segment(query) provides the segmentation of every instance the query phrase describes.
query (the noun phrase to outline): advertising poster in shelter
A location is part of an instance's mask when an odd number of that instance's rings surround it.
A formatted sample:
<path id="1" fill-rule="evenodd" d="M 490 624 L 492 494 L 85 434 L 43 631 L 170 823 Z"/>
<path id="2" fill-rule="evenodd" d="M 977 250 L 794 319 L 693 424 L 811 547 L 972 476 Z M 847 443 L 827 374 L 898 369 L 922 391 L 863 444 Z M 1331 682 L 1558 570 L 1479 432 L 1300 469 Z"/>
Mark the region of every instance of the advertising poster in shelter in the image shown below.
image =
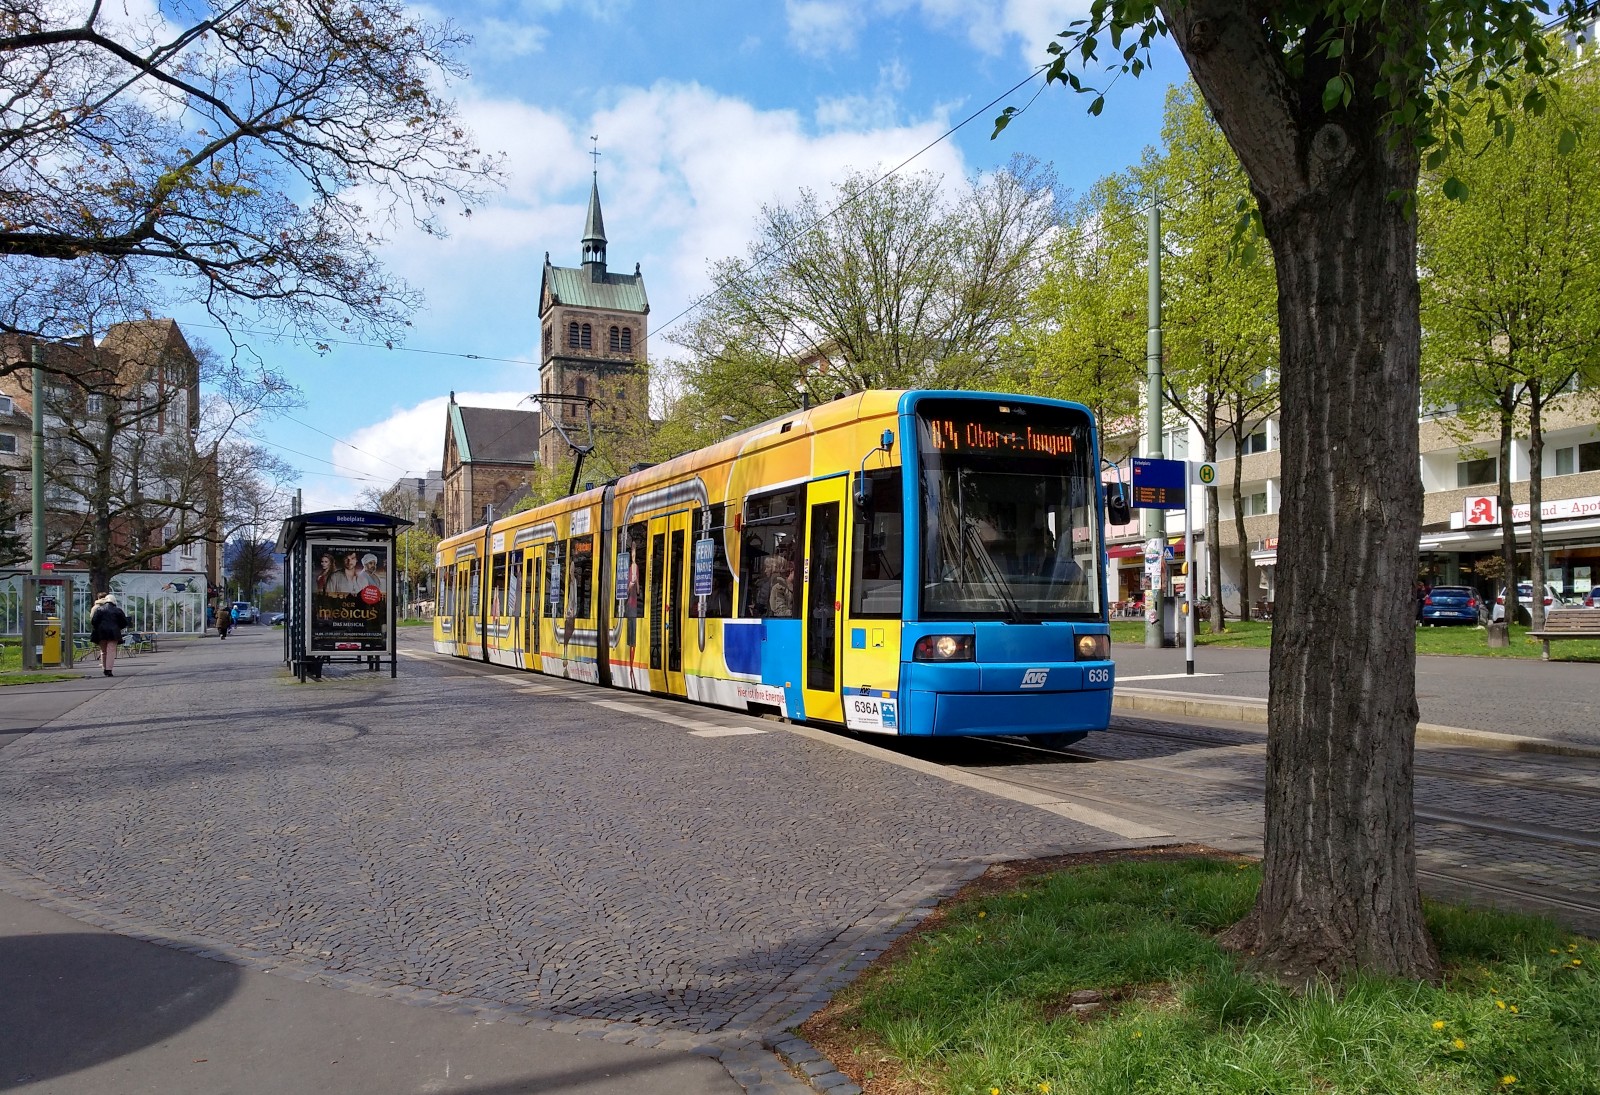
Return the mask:
<path id="1" fill-rule="evenodd" d="M 392 585 L 390 546 L 382 543 L 310 540 L 307 600 L 311 607 L 308 652 L 387 652 L 391 649 L 389 596 Z"/>

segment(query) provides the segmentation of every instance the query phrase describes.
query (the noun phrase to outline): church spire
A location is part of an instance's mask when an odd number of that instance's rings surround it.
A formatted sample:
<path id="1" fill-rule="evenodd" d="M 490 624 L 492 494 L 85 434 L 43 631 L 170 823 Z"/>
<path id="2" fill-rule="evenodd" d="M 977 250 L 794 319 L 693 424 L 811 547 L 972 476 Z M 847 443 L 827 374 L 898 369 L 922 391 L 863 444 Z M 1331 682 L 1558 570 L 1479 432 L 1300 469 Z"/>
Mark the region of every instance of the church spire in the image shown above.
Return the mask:
<path id="1" fill-rule="evenodd" d="M 582 243 L 582 265 L 592 281 L 603 281 L 606 271 L 606 241 L 599 197 L 597 165 L 599 153 L 597 148 L 591 153 L 596 162 Z"/>

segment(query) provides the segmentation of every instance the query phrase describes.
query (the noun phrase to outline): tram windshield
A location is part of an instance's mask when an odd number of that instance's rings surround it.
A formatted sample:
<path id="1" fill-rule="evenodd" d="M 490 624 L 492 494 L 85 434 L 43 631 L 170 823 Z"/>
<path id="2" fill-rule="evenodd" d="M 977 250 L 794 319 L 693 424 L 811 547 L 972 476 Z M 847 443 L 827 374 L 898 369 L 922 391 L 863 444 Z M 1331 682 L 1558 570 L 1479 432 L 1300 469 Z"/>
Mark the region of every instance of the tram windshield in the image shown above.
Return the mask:
<path id="1" fill-rule="evenodd" d="M 922 616 L 928 618 L 1035 620 L 1099 618 L 1101 541 L 1089 417 L 1081 411 L 1030 403 L 1000 404 L 960 400 L 925 400 L 918 409 L 921 458 Z"/>

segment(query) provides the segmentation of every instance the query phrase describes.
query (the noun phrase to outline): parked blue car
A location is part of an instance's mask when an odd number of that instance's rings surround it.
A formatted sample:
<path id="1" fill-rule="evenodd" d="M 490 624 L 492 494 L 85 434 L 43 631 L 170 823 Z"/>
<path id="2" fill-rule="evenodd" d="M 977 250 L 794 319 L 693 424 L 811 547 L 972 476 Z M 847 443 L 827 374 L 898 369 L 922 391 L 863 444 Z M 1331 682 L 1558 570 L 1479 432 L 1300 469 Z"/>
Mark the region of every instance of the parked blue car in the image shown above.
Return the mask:
<path id="1" fill-rule="evenodd" d="M 1459 586 L 1436 586 L 1427 592 L 1422 601 L 1420 609 L 1420 621 L 1426 625 L 1461 624 L 1475 626 L 1480 623 L 1482 602 L 1474 588 Z"/>

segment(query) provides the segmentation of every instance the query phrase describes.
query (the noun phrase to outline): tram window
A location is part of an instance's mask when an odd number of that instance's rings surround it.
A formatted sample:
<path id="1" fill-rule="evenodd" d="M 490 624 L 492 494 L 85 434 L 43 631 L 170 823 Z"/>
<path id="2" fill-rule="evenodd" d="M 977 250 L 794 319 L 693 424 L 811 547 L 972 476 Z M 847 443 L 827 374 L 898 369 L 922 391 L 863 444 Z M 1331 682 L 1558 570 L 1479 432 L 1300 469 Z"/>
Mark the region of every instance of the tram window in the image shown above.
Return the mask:
<path id="1" fill-rule="evenodd" d="M 902 606 L 902 579 L 904 556 L 904 530 L 901 473 L 899 468 L 872 470 L 857 478 L 866 485 L 867 503 L 856 508 L 853 528 L 851 566 L 851 614 L 856 617 L 898 617 Z"/>
<path id="2" fill-rule="evenodd" d="M 469 563 L 468 574 L 468 612 L 475 616 L 479 613 L 480 599 L 480 571 L 479 560 L 474 559 Z"/>
<path id="3" fill-rule="evenodd" d="M 489 615 L 495 617 L 504 615 L 507 569 L 506 555 L 502 553 L 494 556 L 492 560 L 492 572 Z"/>
<path id="4" fill-rule="evenodd" d="M 637 522 L 617 531 L 617 547 L 618 569 L 616 594 L 619 618 L 634 619 L 643 617 L 644 574 L 647 527 L 646 522 Z"/>
<path id="5" fill-rule="evenodd" d="M 566 542 L 557 540 L 551 543 L 546 552 L 546 561 L 547 569 L 545 586 L 549 603 L 549 613 L 552 618 L 561 618 L 565 611 L 565 584 L 563 579 L 566 548 Z"/>
<path id="6" fill-rule="evenodd" d="M 509 554 L 506 597 L 504 603 L 504 614 L 516 618 L 521 617 L 522 607 L 521 589 L 524 565 L 524 549 L 516 549 Z"/>
<path id="7" fill-rule="evenodd" d="M 705 599 L 705 617 L 710 618 L 730 618 L 733 614 L 733 577 L 727 551 L 725 520 L 726 504 L 718 503 L 702 510 L 697 510 L 690 521 L 696 541 L 709 535 L 713 542 L 712 583 L 711 592 Z M 690 595 L 687 614 L 691 617 L 699 617 L 701 597 Z"/>
<path id="8" fill-rule="evenodd" d="M 436 615 L 451 616 L 454 612 L 455 589 L 454 584 L 455 569 L 453 565 L 439 568 L 438 575 L 438 584 L 439 600 L 435 607 Z"/>
<path id="9" fill-rule="evenodd" d="M 742 593 L 742 615 L 748 617 L 798 618 L 800 613 L 798 590 L 801 574 L 804 491 L 802 487 L 749 498 L 746 503 L 741 559 L 740 582 Z"/>
<path id="10" fill-rule="evenodd" d="M 574 537 L 570 542 L 569 555 L 570 562 L 569 601 L 567 614 L 577 619 L 588 619 L 593 617 L 592 596 L 594 557 L 594 536 Z"/>

